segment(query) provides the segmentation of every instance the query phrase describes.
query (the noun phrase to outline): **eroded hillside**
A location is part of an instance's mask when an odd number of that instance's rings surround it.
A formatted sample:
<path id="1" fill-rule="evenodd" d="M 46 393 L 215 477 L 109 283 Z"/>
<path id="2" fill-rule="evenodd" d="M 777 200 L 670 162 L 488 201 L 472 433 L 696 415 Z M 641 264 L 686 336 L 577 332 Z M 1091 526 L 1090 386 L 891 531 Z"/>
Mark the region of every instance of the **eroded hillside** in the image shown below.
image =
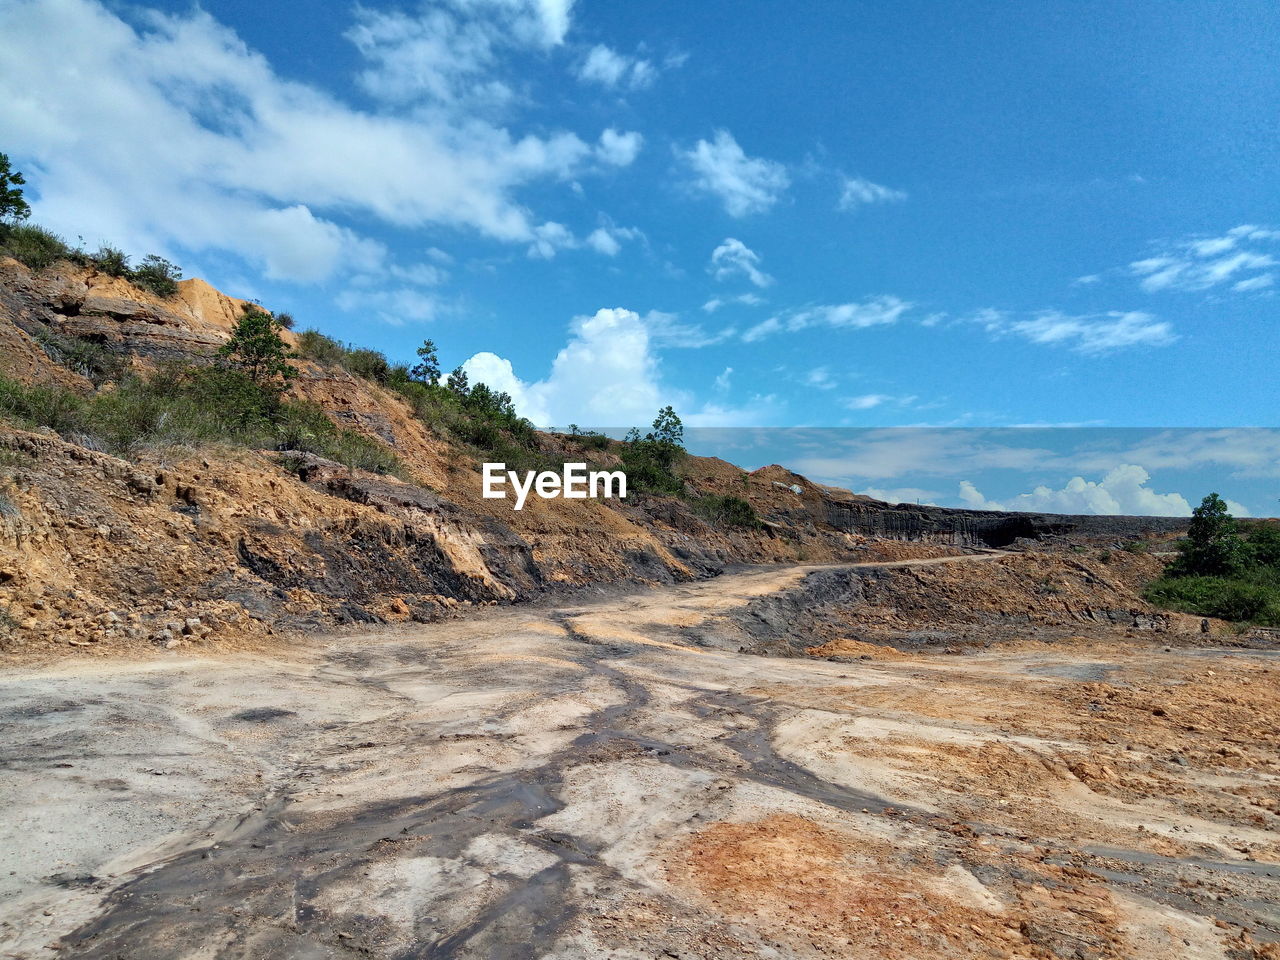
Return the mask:
<path id="1" fill-rule="evenodd" d="M 377 475 L 292 450 L 147 445 L 114 456 L 83 431 L 0 427 L 0 595 L 5 605 L 6 649 L 31 651 L 50 645 L 98 650 L 205 642 L 253 642 L 276 632 L 372 621 L 435 620 L 469 604 L 529 600 L 558 589 L 621 582 L 660 583 L 696 579 L 738 563 L 857 561 L 897 553 L 919 557 L 1040 539 L 1129 537 L 1175 529 L 1179 522 L 1128 518 L 1072 518 L 897 507 L 817 484 L 774 465 L 749 473 L 723 461 L 689 456 L 681 463 L 685 496 L 633 496 L 624 501 L 537 499 L 517 513 L 509 501 L 482 499 L 478 450 L 440 426 L 424 421 L 402 395 L 339 366 L 300 359 L 289 396 L 318 405 L 335 424 L 355 432 L 402 463 L 403 478 Z M 37 274 L 11 259 L 0 263 L 0 374 L 23 384 L 57 385 L 87 395 L 112 391 L 127 373 L 208 361 L 248 305 L 197 280 L 182 281 L 175 297 L 161 298 L 89 267 L 64 263 Z M 587 446 L 579 437 L 534 433 L 537 454 L 553 461 L 584 458 L 613 469 L 619 465 L 616 443 Z M 696 508 L 707 495 L 748 501 L 759 523 L 725 523 Z"/>

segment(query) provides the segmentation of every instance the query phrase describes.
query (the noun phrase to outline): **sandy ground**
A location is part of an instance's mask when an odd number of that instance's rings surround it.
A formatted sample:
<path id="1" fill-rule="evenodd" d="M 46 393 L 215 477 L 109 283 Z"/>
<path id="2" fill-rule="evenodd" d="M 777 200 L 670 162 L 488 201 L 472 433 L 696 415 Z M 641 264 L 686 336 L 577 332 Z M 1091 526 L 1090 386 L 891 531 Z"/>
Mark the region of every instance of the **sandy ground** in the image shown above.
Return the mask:
<path id="1" fill-rule="evenodd" d="M 725 617 L 752 598 L 795 585 L 805 570 L 774 568 L 572 606 L 495 610 L 465 621 L 310 642 L 273 656 L 164 654 L 147 660 L 7 670 L 0 681 L 0 957 L 191 958 L 465 957 L 488 958 L 972 957 L 1280 958 L 1280 657 L 1256 651 L 1166 649 L 1132 641 L 1023 644 L 970 656 L 919 655 L 854 644 L 836 661 L 753 657 L 687 645 L 680 630 Z"/>

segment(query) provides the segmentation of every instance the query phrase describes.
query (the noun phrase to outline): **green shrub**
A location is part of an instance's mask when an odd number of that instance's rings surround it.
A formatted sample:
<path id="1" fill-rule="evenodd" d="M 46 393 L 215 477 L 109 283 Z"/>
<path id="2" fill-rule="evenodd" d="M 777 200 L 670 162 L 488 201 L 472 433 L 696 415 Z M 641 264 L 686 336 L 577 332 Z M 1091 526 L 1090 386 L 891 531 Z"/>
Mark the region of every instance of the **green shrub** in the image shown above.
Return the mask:
<path id="1" fill-rule="evenodd" d="M 114 277 L 127 277 L 130 273 L 130 264 L 128 256 L 120 249 L 104 244 L 97 252 L 90 256 L 90 260 L 95 267 L 102 272 Z"/>
<path id="2" fill-rule="evenodd" d="M 1148 542 L 1144 540 L 1134 540 L 1123 544 L 1122 548 L 1127 552 L 1137 555 L 1142 555 L 1150 552 L 1150 546 Z"/>
<path id="3" fill-rule="evenodd" d="M 744 499 L 734 496 L 705 495 L 695 500 L 692 505 L 694 512 L 715 525 L 741 527 L 751 529 L 757 529 L 763 526 L 752 505 Z"/>
<path id="4" fill-rule="evenodd" d="M 158 296 L 165 298 L 174 296 L 178 290 L 178 283 L 182 278 L 182 271 L 175 265 L 155 254 L 144 257 L 139 266 L 131 271 L 130 278 L 135 284 L 149 290 Z"/>
<path id="5" fill-rule="evenodd" d="M 384 384 L 388 381 L 390 374 L 390 365 L 385 355 L 378 351 L 365 348 L 351 349 L 347 348 L 340 362 L 342 366 L 354 375 L 375 383 Z"/>
<path id="6" fill-rule="evenodd" d="M 326 365 L 339 365 L 346 353 L 345 348 L 336 340 L 325 335 L 314 329 L 309 329 L 301 332 L 298 336 L 297 351 L 299 356 Z"/>
<path id="7" fill-rule="evenodd" d="M 78 394 L 62 386 L 27 386 L 0 376 L 0 417 L 28 428 L 45 427 L 60 433 L 76 428 L 86 400 Z"/>
<path id="8" fill-rule="evenodd" d="M 394 453 L 381 444 L 350 430 L 338 428 L 318 406 L 284 400 L 277 390 L 254 382 L 245 372 L 220 365 L 204 367 L 170 366 L 150 375 L 129 377 L 112 390 L 103 390 L 88 400 L 63 387 L 27 387 L 0 377 L 0 416 L 25 426 L 45 426 L 112 453 L 128 456 L 146 448 L 223 443 L 251 448 L 290 449 L 312 452 L 349 466 L 374 472 L 404 474 L 403 467 Z"/>
<path id="9" fill-rule="evenodd" d="M 5 227 L 0 231 L 0 255 L 10 256 L 36 271 L 43 270 L 59 261 L 70 259 L 74 253 L 73 249 L 58 235 L 42 227 L 32 224 L 19 224 Z"/>
<path id="10" fill-rule="evenodd" d="M 125 358 L 99 343 L 88 339 L 66 336 L 46 328 L 35 331 L 33 338 L 51 359 L 70 370 L 89 379 L 97 384 L 116 379 L 123 375 L 127 365 Z"/>
<path id="11" fill-rule="evenodd" d="M 1273 583 L 1252 582 L 1237 578 L 1190 576 L 1166 576 L 1148 585 L 1143 595 L 1153 604 L 1187 613 L 1234 621 L 1280 626 L 1280 586 Z"/>
<path id="12" fill-rule="evenodd" d="M 288 330 L 293 330 L 296 322 L 292 314 L 287 312 L 279 312 L 275 314 L 275 319 L 281 328 Z"/>

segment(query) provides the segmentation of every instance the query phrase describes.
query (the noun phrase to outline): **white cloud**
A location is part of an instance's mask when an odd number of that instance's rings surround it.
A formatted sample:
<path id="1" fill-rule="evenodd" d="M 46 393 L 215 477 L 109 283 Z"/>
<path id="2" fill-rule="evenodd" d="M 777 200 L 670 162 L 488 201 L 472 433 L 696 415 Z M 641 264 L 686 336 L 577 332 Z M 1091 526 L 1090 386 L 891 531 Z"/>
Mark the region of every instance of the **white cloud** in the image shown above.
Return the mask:
<path id="1" fill-rule="evenodd" d="M 600 160 L 609 165 L 621 167 L 629 166 L 635 159 L 643 145 L 643 136 L 637 132 L 620 132 L 613 128 L 606 128 L 601 135 L 595 152 Z"/>
<path id="2" fill-rule="evenodd" d="M 615 256 L 621 251 L 621 245 L 616 237 L 604 228 L 597 228 L 586 238 L 586 243 L 598 252 L 607 256 Z"/>
<path id="3" fill-rule="evenodd" d="M 736 304 L 751 306 L 756 306 L 765 302 L 762 298 L 753 293 L 747 293 L 726 299 L 716 297 L 706 301 L 701 308 L 708 313 L 713 313 L 725 306 Z"/>
<path id="4" fill-rule="evenodd" d="M 912 487 L 905 487 L 889 489 L 871 487 L 855 491 L 856 493 L 892 504 L 903 503 L 928 505 L 933 506 L 940 495 L 938 492 Z"/>
<path id="5" fill-rule="evenodd" d="M 644 233 L 637 228 L 625 227 L 618 227 L 606 218 L 602 226 L 595 229 L 587 237 L 585 243 L 597 252 L 610 257 L 615 256 L 620 252 L 624 241 L 644 240 Z"/>
<path id="6" fill-rule="evenodd" d="M 880 406 L 894 398 L 890 396 L 882 394 L 869 394 L 860 396 L 848 398 L 843 401 L 845 406 L 852 410 L 867 410 Z"/>
<path id="7" fill-rule="evenodd" d="M 548 260 L 554 258 L 558 250 L 577 248 L 578 242 L 570 230 L 562 224 L 555 222 L 547 222 L 533 229 L 534 239 L 527 252 L 531 258 Z"/>
<path id="8" fill-rule="evenodd" d="M 669 315 L 653 312 L 645 316 L 624 308 L 604 308 L 589 317 L 576 317 L 571 325 L 569 342 L 559 351 L 546 378 L 531 383 L 520 380 L 508 360 L 491 353 L 476 354 L 462 365 L 473 383 L 484 382 L 511 395 L 517 410 L 540 426 L 563 425 L 573 422 L 596 427 L 620 427 L 649 424 L 660 407 L 673 403 L 688 425 L 728 426 L 764 423 L 775 411 L 777 403 L 773 396 L 754 397 L 743 407 L 730 407 L 708 403 L 698 407 L 692 394 L 663 384 L 656 349 L 659 345 L 692 345 L 677 341 L 689 333 Z M 715 389 L 727 389 L 731 368 L 715 379 Z"/>
<path id="9" fill-rule="evenodd" d="M 363 286 L 353 285 L 339 294 L 335 299 L 336 306 L 347 312 L 359 312 L 366 316 L 375 316 L 383 322 L 393 326 L 401 326 L 408 322 L 420 323 L 435 319 L 443 309 L 443 304 L 437 296 L 411 287 Z"/>
<path id="10" fill-rule="evenodd" d="M 1280 240 L 1280 231 L 1245 224 L 1235 227 L 1220 236 L 1191 238 L 1163 246 L 1157 255 L 1132 262 L 1128 268 L 1130 273 L 1139 278 L 1141 287 L 1148 292 L 1176 291 L 1201 291 L 1229 283 L 1235 292 L 1248 292 L 1265 288 L 1272 282 L 1271 274 L 1263 272 L 1280 264 L 1265 248 Z"/>
<path id="11" fill-rule="evenodd" d="M 825 305 L 802 309 L 786 315 L 772 317 L 749 329 L 742 336 L 743 342 L 755 342 L 778 332 L 796 332 L 814 326 L 860 329 L 897 323 L 912 304 L 895 296 L 887 295 L 872 298 L 866 301 L 832 305 Z"/>
<path id="12" fill-rule="evenodd" d="M 658 362 L 651 349 L 650 329 L 636 312 L 619 308 L 604 308 L 589 317 L 578 317 L 572 322 L 570 342 L 557 354 L 547 379 L 524 384 L 515 375 L 508 360 L 483 352 L 462 365 L 473 382 L 484 382 L 510 393 L 518 411 L 541 426 L 575 422 L 597 426 L 620 426 L 648 423 L 663 404 L 671 401 L 672 391 L 664 391 L 658 380 Z"/>
<path id="13" fill-rule="evenodd" d="M 835 381 L 832 377 L 828 368 L 821 366 L 808 371 L 803 380 L 805 385 L 812 388 L 826 390 L 833 389 L 837 385 Z"/>
<path id="14" fill-rule="evenodd" d="M 714 385 L 715 389 L 719 392 L 728 392 L 731 386 L 731 378 L 733 371 L 733 367 L 727 367 L 715 378 Z"/>
<path id="15" fill-rule="evenodd" d="M 472 103 L 457 92 L 487 78 L 498 45 L 550 45 L 562 41 L 571 5 L 563 0 L 453 0 L 443 14 L 453 18 L 453 27 L 432 26 L 431 11 L 409 24 L 362 10 L 352 36 L 369 63 L 361 82 L 391 105 L 375 112 L 358 109 L 311 85 L 280 77 L 268 61 L 203 10 L 177 16 L 143 11 L 136 29 L 93 0 L 27 0 L 0 6 L 0 97 L 5 148 L 28 168 L 40 222 L 67 234 L 111 240 L 131 250 L 231 251 L 279 278 L 311 283 L 347 269 L 367 270 L 385 251 L 332 219 L 350 213 L 402 228 L 436 225 L 466 228 L 502 242 L 537 243 L 535 219 L 515 198 L 516 190 L 535 181 L 564 181 L 594 162 L 622 165 L 635 158 L 640 135 L 607 130 L 595 149 L 571 132 L 519 136 L 474 114 Z M 441 29 L 459 42 L 434 73 L 414 74 L 431 42 Z M 430 108 L 399 113 L 395 106 L 415 97 L 430 100 Z"/>
<path id="16" fill-rule="evenodd" d="M 843 211 L 851 211 L 860 206 L 874 204 L 905 201 L 908 195 L 903 191 L 891 188 L 860 178 L 845 178 L 837 208 Z"/>
<path id="17" fill-rule="evenodd" d="M 1144 312 L 1136 311 L 1125 312 L 1113 311 L 1098 314 L 1070 315 L 1054 310 L 1041 311 L 1030 319 L 1015 320 L 1008 312 L 987 308 L 976 312 L 964 321 L 981 327 L 994 337 L 1016 335 L 1038 344 L 1068 347 L 1083 354 L 1096 355 L 1130 347 L 1145 346 L 1165 346 L 1178 340 L 1170 324 Z"/>
<path id="18" fill-rule="evenodd" d="M 760 256 L 736 238 L 727 238 L 712 251 L 710 269 L 717 280 L 722 281 L 732 279 L 737 276 L 744 277 L 757 287 L 765 287 L 773 283 L 773 278 L 759 269 Z"/>
<path id="19" fill-rule="evenodd" d="M 1076 514 L 1164 516 L 1186 516 L 1191 514 L 1191 505 L 1180 493 L 1157 493 L 1147 485 L 1151 477 L 1147 470 L 1135 464 L 1124 464 L 1111 469 L 1100 481 L 1089 481 L 1080 476 L 1072 477 L 1062 489 L 1055 490 L 1041 484 L 1031 491 L 998 502 L 985 497 L 971 481 L 960 482 L 958 496 L 964 505 L 975 509 Z M 1241 505 L 1233 502 L 1229 504 L 1234 515 L 1247 517 L 1248 511 Z"/>
<path id="20" fill-rule="evenodd" d="M 632 89 L 642 89 L 651 85 L 657 76 L 657 70 L 649 60 L 620 53 L 604 45 L 596 45 L 588 53 L 578 70 L 578 76 L 580 80 L 611 88 L 623 86 Z"/>
<path id="21" fill-rule="evenodd" d="M 1095 315 L 1071 316 L 1053 311 L 1046 311 L 1032 319 L 1014 322 L 1008 326 L 1008 330 L 1037 344 L 1066 345 L 1081 353 L 1098 354 L 1133 346 L 1165 346 L 1178 339 L 1169 324 L 1143 312 L 1111 312 Z"/>
<path id="22" fill-rule="evenodd" d="M 685 151 L 677 150 L 677 155 L 687 163 L 695 175 L 693 186 L 719 198 L 730 215 L 735 217 L 764 212 L 773 206 L 791 183 L 784 164 L 762 158 L 748 157 L 729 132 L 722 129 L 715 132 L 711 141 L 699 140 L 692 149 Z"/>
<path id="23" fill-rule="evenodd" d="M 1257 275 L 1237 282 L 1233 284 L 1232 289 L 1237 292 L 1250 292 L 1267 288 L 1273 285 L 1274 281 L 1274 274 L 1268 273 Z"/>

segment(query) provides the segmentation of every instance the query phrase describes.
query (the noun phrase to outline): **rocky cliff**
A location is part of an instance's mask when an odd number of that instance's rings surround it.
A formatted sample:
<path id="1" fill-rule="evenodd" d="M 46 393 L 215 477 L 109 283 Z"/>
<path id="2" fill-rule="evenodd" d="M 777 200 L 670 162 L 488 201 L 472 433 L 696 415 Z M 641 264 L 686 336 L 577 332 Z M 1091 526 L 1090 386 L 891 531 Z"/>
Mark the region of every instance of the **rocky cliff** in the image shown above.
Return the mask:
<path id="1" fill-rule="evenodd" d="M 774 465 L 749 474 L 723 461 L 689 456 L 683 465 L 688 497 L 639 496 L 620 501 L 532 499 L 518 514 L 508 501 L 482 499 L 476 451 L 419 418 L 401 395 L 339 368 L 301 360 L 292 395 L 318 404 L 333 421 L 389 447 L 407 468 L 404 480 L 349 469 L 313 455 L 215 447 L 137 450 L 124 459 L 94 449 L 90 438 L 0 426 L 0 638 L 8 651 L 53 645 L 96 651 L 132 645 L 211 642 L 251 643 L 276 632 L 368 621 L 433 620 L 466 605 L 528 600 L 554 590 L 617 582 L 667 582 L 711 575 L 734 563 L 851 561 L 897 553 L 915 556 L 1049 538 L 1127 538 L 1177 529 L 1181 522 L 1136 518 L 1057 517 L 894 506 L 817 484 Z M 55 384 L 87 394 L 107 389 L 126 372 L 208 357 L 227 337 L 246 304 L 194 279 L 181 282 L 177 296 L 163 299 L 89 268 L 62 264 L 38 274 L 9 259 L 0 263 L 0 375 L 27 384 Z M 710 522 L 693 507 L 707 493 L 748 499 L 763 523 L 754 527 Z M 539 433 L 536 441 L 548 456 L 591 456 L 608 466 L 618 462 L 611 450 L 585 452 L 574 438 Z"/>

